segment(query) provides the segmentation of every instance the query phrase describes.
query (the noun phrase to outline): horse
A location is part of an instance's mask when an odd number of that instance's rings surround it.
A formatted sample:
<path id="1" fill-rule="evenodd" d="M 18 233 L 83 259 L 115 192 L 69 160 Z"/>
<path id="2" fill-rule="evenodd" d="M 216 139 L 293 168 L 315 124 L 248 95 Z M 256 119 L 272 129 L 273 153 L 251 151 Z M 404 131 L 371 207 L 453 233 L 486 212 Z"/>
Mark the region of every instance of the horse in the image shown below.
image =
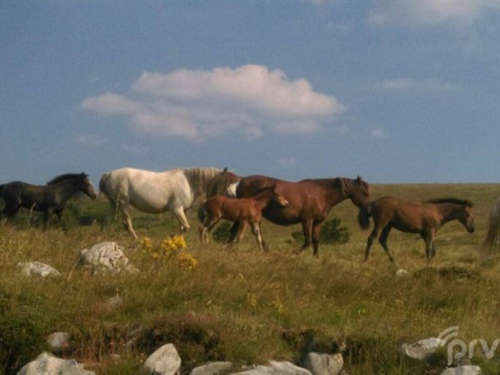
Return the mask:
<path id="1" fill-rule="evenodd" d="M 223 171 L 216 168 L 195 168 L 175 169 L 159 172 L 130 168 L 121 168 L 103 174 L 99 184 L 100 190 L 108 199 L 114 211 L 118 208 L 121 212 L 123 225 L 134 238 L 138 238 L 133 228 L 129 211 L 131 206 L 142 212 L 153 214 L 170 211 L 179 223 L 181 231 L 187 231 L 190 227 L 185 214 L 197 198 L 204 193 L 211 179 Z"/>
<path id="2" fill-rule="evenodd" d="M 369 218 L 373 216 L 374 228 L 368 238 L 365 253 L 365 261 L 367 261 L 373 242 L 377 238 L 392 263 L 394 258 L 387 245 L 387 239 L 392 228 L 408 233 L 418 233 L 425 242 L 426 248 L 426 257 L 428 261 L 436 254 L 434 239 L 436 232 L 445 224 L 456 219 L 466 228 L 469 233 L 473 233 L 475 228 L 471 201 L 452 198 L 443 198 L 430 200 L 422 203 L 409 203 L 388 195 L 361 206 L 358 216 L 359 225 L 363 229 L 369 229 Z"/>
<path id="3" fill-rule="evenodd" d="M 497 253 L 500 245 L 500 197 L 495 200 L 495 201 L 489 212 L 488 225 L 488 229 L 487 234 L 482 246 L 482 250 L 486 252 L 493 253 Z"/>
<path id="4" fill-rule="evenodd" d="M 216 195 L 223 195 L 229 197 L 236 198 L 236 188 L 242 178 L 232 172 L 228 171 L 227 166 L 222 172 L 214 177 L 210 182 L 207 189 L 206 194 L 206 198 Z"/>
<path id="5" fill-rule="evenodd" d="M 199 214 L 199 218 L 202 223 L 199 228 L 201 241 L 202 245 L 208 245 L 208 234 L 218 222 L 222 219 L 228 220 L 239 224 L 238 231 L 237 241 L 241 241 L 247 226 L 250 225 L 252 232 L 254 235 L 261 251 L 269 251 L 261 235 L 260 224 L 262 217 L 262 210 L 272 202 L 282 207 L 286 207 L 288 204 L 287 200 L 275 190 L 275 185 L 264 188 L 251 197 L 238 199 L 228 197 L 221 195 L 214 195 L 205 200 L 200 207 Z"/>
<path id="6" fill-rule="evenodd" d="M 307 179 L 296 182 L 291 182 L 261 175 L 255 175 L 241 178 L 236 189 L 236 198 L 248 198 L 265 187 L 276 185 L 276 191 L 290 203 L 285 207 L 270 203 L 263 211 L 263 216 L 268 220 L 276 224 L 286 226 L 301 223 L 304 236 L 304 244 L 294 252 L 299 253 L 313 245 L 313 252 L 314 256 L 318 255 L 320 227 L 333 207 L 344 200 L 349 198 L 358 207 L 368 201 L 371 187 L 359 176 L 355 179 L 341 178 Z M 237 227 L 236 223 L 232 229 L 232 239 L 236 236 Z"/>
<path id="7" fill-rule="evenodd" d="M 36 211 L 42 211 L 44 215 L 44 226 L 46 227 L 52 220 L 53 213 L 56 214 L 61 223 L 62 215 L 66 202 L 72 197 L 78 193 L 84 193 L 92 199 L 96 199 L 96 194 L 87 174 L 83 173 L 77 174 L 70 173 L 57 176 L 43 186 L 35 185 L 20 181 L 13 181 L 0 186 L 0 195 L 5 202 L 5 206 L 0 217 L 13 218 L 22 207 Z"/>

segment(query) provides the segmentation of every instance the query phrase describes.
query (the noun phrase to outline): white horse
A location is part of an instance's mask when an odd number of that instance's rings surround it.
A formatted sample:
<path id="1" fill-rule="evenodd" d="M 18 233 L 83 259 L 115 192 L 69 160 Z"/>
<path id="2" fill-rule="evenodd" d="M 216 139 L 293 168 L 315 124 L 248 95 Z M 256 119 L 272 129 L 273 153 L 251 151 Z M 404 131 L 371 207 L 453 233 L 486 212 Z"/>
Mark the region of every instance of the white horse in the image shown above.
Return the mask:
<path id="1" fill-rule="evenodd" d="M 158 172 L 129 168 L 121 168 L 103 174 L 100 180 L 100 191 L 107 197 L 116 212 L 117 207 L 121 212 L 123 225 L 134 237 L 138 238 L 133 228 L 129 210 L 131 206 L 143 212 L 152 214 L 170 211 L 179 222 L 181 231 L 187 231 L 190 227 L 184 212 L 192 206 L 195 199 L 205 192 L 211 180 L 223 170 L 215 168 L 196 168 L 176 169 Z"/>

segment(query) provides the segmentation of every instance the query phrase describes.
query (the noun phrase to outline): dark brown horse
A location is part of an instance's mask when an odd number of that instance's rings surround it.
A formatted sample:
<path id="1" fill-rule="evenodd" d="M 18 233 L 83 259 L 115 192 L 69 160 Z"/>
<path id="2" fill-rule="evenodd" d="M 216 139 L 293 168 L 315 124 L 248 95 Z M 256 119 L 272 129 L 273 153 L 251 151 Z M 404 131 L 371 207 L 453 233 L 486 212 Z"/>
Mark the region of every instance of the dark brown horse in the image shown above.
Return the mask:
<path id="1" fill-rule="evenodd" d="M 305 241 L 302 247 L 295 252 L 301 252 L 313 244 L 313 254 L 318 256 L 319 236 L 322 223 L 327 217 L 333 206 L 348 198 L 358 207 L 368 201 L 370 189 L 368 184 L 359 177 L 355 179 L 343 178 L 315 179 L 308 179 L 297 182 L 290 182 L 260 175 L 255 175 L 242 178 L 236 189 L 236 197 L 241 198 L 250 197 L 263 188 L 275 185 L 277 192 L 284 196 L 289 203 L 288 207 L 282 207 L 272 203 L 263 210 L 263 216 L 275 224 L 284 225 L 302 224 Z"/>
<path id="2" fill-rule="evenodd" d="M 240 242 L 247 227 L 249 224 L 254 235 L 261 251 L 269 251 L 261 235 L 260 224 L 262 216 L 262 210 L 272 202 L 282 207 L 287 207 L 288 201 L 275 190 L 275 186 L 264 188 L 253 196 L 249 198 L 236 199 L 220 195 L 215 195 L 208 198 L 200 207 L 199 214 L 199 218 L 202 223 L 200 227 L 200 238 L 203 245 L 208 245 L 208 234 L 218 222 L 222 219 L 238 223 L 238 235 L 234 238 Z"/>
<path id="3" fill-rule="evenodd" d="M 368 258 L 371 248 L 375 239 L 379 241 L 391 261 L 395 260 L 387 245 L 387 239 L 392 228 L 409 233 L 418 233 L 425 242 L 427 260 L 435 256 L 436 251 L 434 243 L 434 237 L 439 228 L 450 221 L 457 220 L 471 233 L 475 231 L 471 201 L 452 198 L 435 199 L 422 203 L 410 203 L 402 201 L 394 197 L 385 197 L 369 202 L 361 207 L 358 216 L 358 220 L 361 228 L 366 230 L 369 226 L 369 218 L 373 216 L 374 228 L 368 238 L 365 253 L 365 262 Z"/>
<path id="4" fill-rule="evenodd" d="M 0 185 L 0 196 L 5 201 L 5 206 L 0 217 L 4 217 L 11 218 L 15 216 L 21 207 L 44 213 L 44 225 L 46 226 L 51 220 L 53 213 L 61 220 L 63 210 L 68 199 L 81 192 L 87 195 L 92 199 L 96 199 L 96 194 L 90 181 L 85 173 L 79 174 L 67 174 L 61 175 L 53 179 L 43 186 L 35 185 L 20 181 L 15 181 Z"/>

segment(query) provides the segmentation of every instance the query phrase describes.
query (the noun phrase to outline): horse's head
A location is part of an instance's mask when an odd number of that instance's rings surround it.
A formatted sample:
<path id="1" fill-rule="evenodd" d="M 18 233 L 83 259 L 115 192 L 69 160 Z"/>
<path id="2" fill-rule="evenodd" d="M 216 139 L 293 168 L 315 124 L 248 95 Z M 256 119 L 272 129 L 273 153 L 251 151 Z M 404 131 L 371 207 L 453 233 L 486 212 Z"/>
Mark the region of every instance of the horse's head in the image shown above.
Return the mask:
<path id="1" fill-rule="evenodd" d="M 282 207 L 287 207 L 289 204 L 288 200 L 282 195 L 278 192 L 276 191 L 276 187 L 274 184 L 271 188 L 272 192 L 272 196 L 271 200 L 275 203 Z"/>
<path id="2" fill-rule="evenodd" d="M 473 205 L 471 201 L 465 200 L 463 206 L 463 210 L 461 210 L 459 215 L 458 220 L 462 223 L 469 233 L 473 233 L 475 230 L 475 226 L 473 214 Z"/>
<path id="3" fill-rule="evenodd" d="M 354 204 L 358 207 L 360 207 L 364 204 L 370 200 L 370 187 L 368 183 L 363 180 L 361 176 L 359 176 L 355 179 L 341 179 L 342 190 L 347 197 L 351 199 Z"/>
<path id="4" fill-rule="evenodd" d="M 216 175 L 209 183 L 207 188 L 206 193 L 207 198 L 214 195 L 222 195 L 234 198 L 236 197 L 236 188 L 241 179 L 242 178 L 227 170 L 227 166 L 223 171 Z"/>
<path id="5" fill-rule="evenodd" d="M 96 199 L 97 195 L 88 177 L 89 176 L 82 172 L 79 176 L 78 183 L 77 181 L 78 186 L 78 190 L 83 193 L 90 197 L 92 199 Z"/>

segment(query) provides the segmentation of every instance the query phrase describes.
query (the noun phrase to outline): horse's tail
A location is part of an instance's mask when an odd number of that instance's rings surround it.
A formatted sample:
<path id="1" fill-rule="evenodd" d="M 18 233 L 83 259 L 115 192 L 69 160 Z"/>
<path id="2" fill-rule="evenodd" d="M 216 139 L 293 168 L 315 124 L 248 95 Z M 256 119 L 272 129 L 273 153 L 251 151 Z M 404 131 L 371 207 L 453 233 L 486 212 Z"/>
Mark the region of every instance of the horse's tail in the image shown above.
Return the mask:
<path id="1" fill-rule="evenodd" d="M 358 217 L 358 221 L 360 228 L 364 230 L 368 229 L 370 224 L 370 220 L 369 220 L 372 215 L 371 212 L 372 206 L 372 202 L 369 202 L 362 205 L 361 206 L 359 210 Z"/>
<path id="2" fill-rule="evenodd" d="M 101 177 L 99 184 L 99 189 L 100 193 L 105 195 L 105 196 L 109 198 L 109 196 L 108 192 L 106 188 L 106 183 L 110 176 L 110 173 L 104 173 Z"/>

